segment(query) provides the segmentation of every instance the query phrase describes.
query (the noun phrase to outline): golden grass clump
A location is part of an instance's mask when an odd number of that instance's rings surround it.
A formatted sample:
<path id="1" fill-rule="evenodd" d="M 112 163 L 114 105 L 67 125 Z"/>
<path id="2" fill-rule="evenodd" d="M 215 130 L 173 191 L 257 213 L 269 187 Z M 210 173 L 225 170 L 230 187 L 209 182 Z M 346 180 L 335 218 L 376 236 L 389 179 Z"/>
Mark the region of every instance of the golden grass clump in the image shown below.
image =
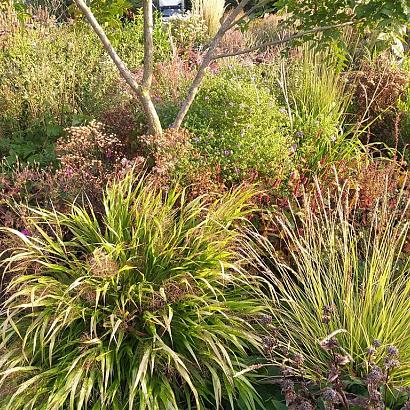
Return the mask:
<path id="1" fill-rule="evenodd" d="M 201 16 L 205 22 L 208 28 L 208 33 L 211 37 L 215 35 L 219 29 L 222 21 L 225 9 L 225 4 L 224 0 L 194 0 L 192 3 L 192 13 Z"/>

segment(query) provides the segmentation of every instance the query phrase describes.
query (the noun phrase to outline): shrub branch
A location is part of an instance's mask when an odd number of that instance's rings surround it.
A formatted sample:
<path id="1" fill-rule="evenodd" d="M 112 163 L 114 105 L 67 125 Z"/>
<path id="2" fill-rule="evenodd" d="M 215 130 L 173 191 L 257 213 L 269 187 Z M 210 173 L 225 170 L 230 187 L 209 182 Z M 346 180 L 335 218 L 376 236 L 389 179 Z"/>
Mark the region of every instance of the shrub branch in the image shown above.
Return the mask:
<path id="1" fill-rule="evenodd" d="M 346 26 L 350 26 L 358 22 L 348 21 L 350 22 L 346 22 L 327 26 L 317 27 L 313 29 L 299 32 L 274 41 L 264 43 L 245 49 L 240 50 L 230 53 L 226 53 L 215 55 L 211 58 L 214 60 L 246 54 L 259 50 L 263 48 L 271 47 L 280 45 L 291 42 L 297 39 L 302 38 L 306 36 L 311 34 L 315 34 L 326 31 L 332 29 L 341 28 Z"/>

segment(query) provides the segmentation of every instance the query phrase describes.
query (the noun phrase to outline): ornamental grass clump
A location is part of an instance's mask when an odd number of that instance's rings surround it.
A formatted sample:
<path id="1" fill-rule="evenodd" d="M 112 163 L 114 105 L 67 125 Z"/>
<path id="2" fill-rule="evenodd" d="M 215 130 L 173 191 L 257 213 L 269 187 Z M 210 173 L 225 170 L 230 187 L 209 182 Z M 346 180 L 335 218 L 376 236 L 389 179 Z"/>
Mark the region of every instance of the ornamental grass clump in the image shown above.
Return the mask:
<path id="1" fill-rule="evenodd" d="M 395 346 L 398 352 L 394 356 L 395 362 L 389 363 L 388 378 L 384 382 L 390 386 L 410 386 L 410 271 L 408 247 L 409 235 L 409 201 L 403 189 L 396 192 L 395 203 L 391 202 L 387 194 L 381 196 L 369 217 L 372 223 L 360 226 L 355 222 L 362 211 L 359 206 L 354 206 L 359 200 L 347 186 L 339 186 L 340 191 L 335 198 L 328 195 L 318 187 L 310 195 L 306 194 L 300 207 L 287 215 L 282 214 L 274 219 L 282 240 L 282 250 L 263 237 L 258 237 L 259 246 L 256 264 L 260 272 L 267 276 L 275 288 L 273 323 L 276 327 L 276 346 L 283 346 L 293 354 L 302 354 L 304 358 L 304 377 L 314 380 L 334 380 L 328 364 L 335 354 L 343 358 L 343 376 L 352 381 L 363 380 L 374 366 L 386 368 L 385 353 L 388 346 Z M 380 348 L 376 350 L 371 349 L 376 339 Z M 294 366 L 290 360 L 289 367 Z"/>
<path id="2" fill-rule="evenodd" d="M 9 296 L 2 309 L 2 333 L 0 365 L 0 392 L 2 396 L 1 409 L 177 409 L 234 408 L 239 401 L 248 409 L 254 409 L 257 398 L 251 383 L 253 369 L 259 367 L 249 358 L 250 352 L 261 352 L 262 336 L 257 326 L 265 308 L 257 279 L 241 271 L 239 250 L 240 236 L 235 226 L 247 212 L 247 201 L 253 193 L 236 190 L 211 203 L 206 196 L 187 201 L 184 190 L 171 189 L 165 194 L 155 189 L 146 178 L 138 178 L 130 173 L 107 189 L 104 199 L 104 213 L 97 218 L 90 208 L 76 205 L 66 214 L 40 209 L 29 209 L 30 234 L 26 235 L 10 229 L 5 230 L 21 242 L 3 262 L 4 270 L 15 275 L 8 288 Z"/>
<path id="3" fill-rule="evenodd" d="M 222 0 L 194 0 L 192 6 L 193 14 L 196 15 L 201 16 L 207 25 L 209 37 L 215 36 L 219 29 L 222 21 L 225 9 L 225 2 Z"/>

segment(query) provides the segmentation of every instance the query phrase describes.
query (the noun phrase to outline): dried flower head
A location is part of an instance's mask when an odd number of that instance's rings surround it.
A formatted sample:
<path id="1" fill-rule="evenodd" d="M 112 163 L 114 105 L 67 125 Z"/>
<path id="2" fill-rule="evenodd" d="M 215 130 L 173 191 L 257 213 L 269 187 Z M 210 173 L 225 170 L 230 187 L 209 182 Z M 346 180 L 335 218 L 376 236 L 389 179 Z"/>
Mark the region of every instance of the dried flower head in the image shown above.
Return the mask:
<path id="1" fill-rule="evenodd" d="M 304 356 L 302 354 L 296 353 L 294 356 L 294 363 L 299 367 L 303 365 L 304 361 Z"/>
<path id="2" fill-rule="evenodd" d="M 323 308 L 322 322 L 325 324 L 328 324 L 331 320 L 335 313 L 335 309 L 334 305 L 325 305 Z"/>
<path id="3" fill-rule="evenodd" d="M 309 401 L 305 400 L 304 400 L 295 407 L 296 410 L 313 410 L 314 408 L 312 404 Z"/>
<path id="4" fill-rule="evenodd" d="M 268 325 L 272 324 L 272 320 L 273 320 L 272 316 L 268 315 L 263 315 L 260 320 L 260 323 L 263 325 Z"/>
<path id="5" fill-rule="evenodd" d="M 292 390 L 294 390 L 294 382 L 292 380 L 288 379 L 283 379 L 281 382 L 281 386 L 282 392 L 286 392 Z"/>
<path id="6" fill-rule="evenodd" d="M 284 366 L 281 368 L 281 372 L 284 377 L 290 377 L 295 375 L 295 370 L 288 366 Z"/>
<path id="7" fill-rule="evenodd" d="M 368 384 L 374 385 L 377 386 L 381 385 L 384 381 L 385 380 L 385 376 L 381 368 L 376 365 L 373 365 L 371 369 L 367 376 L 367 380 Z"/>
<path id="8" fill-rule="evenodd" d="M 367 354 L 370 356 L 372 356 L 376 354 L 376 347 L 375 349 L 372 345 L 372 347 L 369 347 L 367 350 Z"/>
<path id="9" fill-rule="evenodd" d="M 330 337 L 332 338 L 327 338 L 321 341 L 320 344 L 320 345 L 323 349 L 328 351 L 333 350 L 339 347 L 340 345 L 338 341 L 335 337 Z"/>
<path id="10" fill-rule="evenodd" d="M 331 383 L 333 383 L 339 379 L 340 375 L 340 371 L 339 367 L 335 364 L 331 364 L 329 370 L 327 377 L 327 380 Z"/>
<path id="11" fill-rule="evenodd" d="M 263 338 L 262 339 L 265 351 L 268 353 L 272 352 L 276 345 L 276 342 L 274 338 L 270 336 L 263 336 Z"/>
<path id="12" fill-rule="evenodd" d="M 335 356 L 335 363 L 339 366 L 344 366 L 348 364 L 351 360 L 351 358 L 349 355 L 345 355 L 337 354 Z"/>
<path id="13" fill-rule="evenodd" d="M 282 393 L 285 397 L 286 405 L 290 405 L 295 402 L 296 398 L 297 400 L 297 395 L 294 389 L 294 382 L 286 378 L 282 380 L 281 385 L 281 389 Z"/>
<path id="14" fill-rule="evenodd" d="M 103 249 L 99 248 L 93 251 L 93 253 L 89 260 L 90 274 L 96 277 L 109 278 L 115 276 L 118 272 L 118 267 L 117 263 L 113 260 L 111 256 L 106 253 Z"/>
<path id="15" fill-rule="evenodd" d="M 394 345 L 390 345 L 386 348 L 386 352 L 388 356 L 398 356 L 399 352 L 397 348 L 398 347 L 392 346 Z"/>
<path id="16" fill-rule="evenodd" d="M 390 371 L 400 366 L 400 362 L 396 359 L 392 357 L 386 357 L 384 361 L 384 365 L 385 369 Z"/>

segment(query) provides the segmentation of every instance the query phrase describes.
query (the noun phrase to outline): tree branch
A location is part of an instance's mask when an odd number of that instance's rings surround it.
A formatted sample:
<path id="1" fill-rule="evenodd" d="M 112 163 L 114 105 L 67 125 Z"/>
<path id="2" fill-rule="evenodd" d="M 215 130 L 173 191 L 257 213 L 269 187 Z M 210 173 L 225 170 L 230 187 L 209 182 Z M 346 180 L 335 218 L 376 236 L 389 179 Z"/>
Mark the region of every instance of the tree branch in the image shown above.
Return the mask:
<path id="1" fill-rule="evenodd" d="M 143 87 L 149 89 L 151 86 L 153 74 L 153 59 L 154 61 L 153 52 L 154 48 L 153 39 L 153 13 L 152 0 L 143 0 L 143 7 L 144 29 L 144 59 L 143 78 L 142 83 Z"/>
<path id="2" fill-rule="evenodd" d="M 277 46 L 283 44 L 287 43 L 310 34 L 313 34 L 325 31 L 331 29 L 339 28 L 353 25 L 358 22 L 349 21 L 349 22 L 342 23 L 333 25 L 319 27 L 309 30 L 304 31 L 291 35 L 287 36 L 282 39 L 280 39 L 258 45 L 245 49 L 230 53 L 219 54 L 212 57 L 212 60 L 214 60 L 246 54 L 256 51 L 262 48 Z"/>
<path id="3" fill-rule="evenodd" d="M 251 16 L 254 11 L 256 11 L 256 10 L 269 2 L 269 0 L 261 0 L 263 1 L 259 1 L 253 6 L 242 16 L 237 20 L 233 21 L 226 31 L 228 31 L 232 28 L 240 23 L 240 22 L 244 21 L 247 17 Z"/>
<path id="4" fill-rule="evenodd" d="M 133 91 L 137 96 L 143 107 L 146 116 L 150 134 L 161 135 L 162 129 L 159 118 L 151 99 L 149 92 L 149 88 L 152 77 L 152 24 L 152 3 L 151 6 L 151 11 L 146 19 L 144 15 L 144 50 L 148 50 L 148 57 L 144 59 L 144 77 L 142 86 L 136 82 L 132 74 L 121 59 L 116 52 L 107 36 L 95 17 L 91 10 L 86 4 L 84 0 L 74 0 L 77 5 L 80 9 L 91 26 L 100 39 L 105 49 L 116 66 L 120 74 Z M 150 4 L 153 0 L 144 0 L 144 7 L 146 3 Z M 149 31 L 151 26 L 151 32 Z"/>
<path id="5" fill-rule="evenodd" d="M 222 24 L 212 41 L 203 58 L 202 62 L 194 79 L 188 91 L 187 97 L 185 99 L 182 104 L 172 127 L 176 129 L 180 128 L 185 117 L 194 99 L 205 76 L 207 68 L 213 59 L 213 55 L 216 49 L 224 35 L 228 31 L 230 27 L 244 7 L 248 4 L 250 0 L 241 0 L 239 4 L 235 8 L 228 16 Z"/>

